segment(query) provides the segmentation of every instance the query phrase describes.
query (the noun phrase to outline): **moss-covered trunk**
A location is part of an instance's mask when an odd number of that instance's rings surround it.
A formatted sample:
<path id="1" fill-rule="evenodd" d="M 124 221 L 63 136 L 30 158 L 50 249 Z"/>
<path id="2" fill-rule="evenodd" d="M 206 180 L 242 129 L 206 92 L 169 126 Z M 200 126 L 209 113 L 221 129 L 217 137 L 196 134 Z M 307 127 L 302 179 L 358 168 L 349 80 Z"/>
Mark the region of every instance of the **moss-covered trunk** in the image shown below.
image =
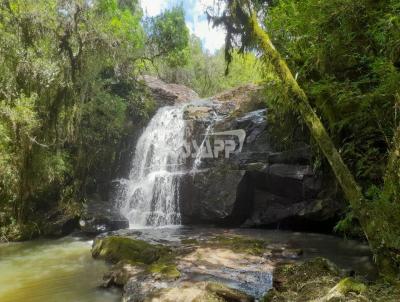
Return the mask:
<path id="1" fill-rule="evenodd" d="M 384 193 L 384 197 L 395 202 L 400 202 L 400 127 L 398 127 L 394 137 L 393 144 L 393 148 L 389 156 L 388 166 L 385 177 Z"/>
<path id="2" fill-rule="evenodd" d="M 372 214 L 369 210 L 365 208 L 364 197 L 360 188 L 348 167 L 347 167 L 321 121 L 310 104 L 307 96 L 297 82 L 287 65 L 273 45 L 268 35 L 258 23 L 257 16 L 253 13 L 249 21 L 250 28 L 255 39 L 264 55 L 272 65 L 287 89 L 301 116 L 324 155 L 328 161 L 344 193 L 346 198 L 350 204 L 356 217 L 359 221 L 368 240 L 380 270 L 383 275 L 390 275 L 397 274 L 398 270 L 396 261 L 391 257 L 386 249 L 382 247 L 382 240 L 381 235 L 374 225 Z"/>

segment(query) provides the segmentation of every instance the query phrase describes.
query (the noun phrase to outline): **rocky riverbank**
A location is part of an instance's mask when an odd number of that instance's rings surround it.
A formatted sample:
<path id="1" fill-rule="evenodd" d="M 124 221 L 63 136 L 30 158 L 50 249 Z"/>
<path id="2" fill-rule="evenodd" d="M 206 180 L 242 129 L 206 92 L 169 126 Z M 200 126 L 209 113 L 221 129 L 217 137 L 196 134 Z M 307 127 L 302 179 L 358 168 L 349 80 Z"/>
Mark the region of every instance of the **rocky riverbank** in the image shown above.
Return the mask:
<path id="1" fill-rule="evenodd" d="M 367 272 L 347 258 L 346 269 L 340 269 L 330 261 L 320 258 L 309 260 L 316 248 L 311 241 L 308 247 L 301 248 L 301 244 L 293 240 L 292 234 L 277 233 L 275 239 L 268 232 L 221 229 L 178 229 L 129 230 L 114 232 L 97 237 L 93 244 L 92 253 L 93 257 L 107 261 L 113 264 L 111 271 L 104 276 L 103 288 L 116 287 L 123 288 L 123 301 L 239 301 L 307 301 L 307 293 L 303 295 L 291 286 L 312 280 L 330 280 L 315 286 L 314 292 L 325 290 L 328 294 L 328 287 L 332 288 L 343 278 L 351 276 L 355 271 L 351 269 L 352 263 L 358 272 Z M 337 238 L 321 235 L 318 241 L 324 241 L 327 246 L 338 243 Z M 325 253 L 321 248 L 318 255 L 334 258 L 333 254 Z M 340 251 L 343 255 L 348 247 L 342 246 Z M 291 300 L 297 294 L 303 299 Z M 358 262 L 362 257 L 359 249 Z M 369 265 L 370 259 L 363 263 Z"/>

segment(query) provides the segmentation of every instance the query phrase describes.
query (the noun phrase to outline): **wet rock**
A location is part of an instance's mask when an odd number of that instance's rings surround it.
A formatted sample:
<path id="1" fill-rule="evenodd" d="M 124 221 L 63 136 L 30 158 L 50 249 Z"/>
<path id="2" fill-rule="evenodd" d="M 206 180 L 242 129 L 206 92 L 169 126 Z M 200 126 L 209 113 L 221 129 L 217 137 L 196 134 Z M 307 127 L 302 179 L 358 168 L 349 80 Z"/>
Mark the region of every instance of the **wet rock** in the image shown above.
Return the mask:
<path id="1" fill-rule="evenodd" d="M 145 273 L 145 267 L 138 265 L 133 265 L 128 262 L 122 261 L 114 266 L 109 272 L 105 274 L 103 278 L 104 282 L 102 287 L 107 288 L 112 287 L 110 286 L 124 287 L 130 279 L 135 278 L 137 279 Z"/>
<path id="2" fill-rule="evenodd" d="M 98 199 L 90 199 L 87 203 L 83 214 L 79 222 L 81 230 L 86 233 L 91 234 L 100 234 L 100 233 L 113 231 L 121 229 L 129 228 L 129 221 L 124 217 L 120 214 L 119 210 L 114 207 L 114 205 L 109 202 Z"/>
<path id="3" fill-rule="evenodd" d="M 222 299 L 213 293 L 207 291 L 205 282 L 183 282 L 178 286 L 170 287 L 163 289 L 153 291 L 149 298 L 145 299 L 145 301 L 164 302 L 223 302 L 229 300 Z"/>
<path id="4" fill-rule="evenodd" d="M 124 302 L 136 302 L 153 301 L 153 296 L 161 290 L 167 288 L 168 284 L 164 282 L 162 282 L 147 278 L 141 279 L 131 278 L 124 287 L 124 292 L 122 300 Z"/>
<path id="5" fill-rule="evenodd" d="M 181 202 L 180 206 L 182 218 L 184 224 L 202 223 L 215 223 L 220 224 L 227 223 L 229 218 L 235 214 L 235 209 L 241 202 L 238 201 L 246 198 L 250 194 L 247 191 L 247 181 L 245 177 L 245 171 L 230 169 L 229 166 L 222 165 L 198 172 L 193 174 L 188 174 L 183 177 L 181 184 L 182 188 L 181 195 Z M 244 216 L 242 217 L 235 217 L 239 220 L 245 219 L 246 212 L 236 211 L 238 215 Z M 247 200 L 243 200 L 243 204 Z"/>
<path id="6" fill-rule="evenodd" d="M 229 248 L 206 247 L 200 247 L 191 253 L 181 258 L 178 262 L 178 267 L 182 274 L 192 281 L 202 282 L 203 281 L 221 283 L 244 293 L 249 297 L 261 297 L 263 293 L 271 287 L 272 283 L 272 264 L 260 255 L 253 255 L 243 252 L 237 252 Z"/>
<path id="7" fill-rule="evenodd" d="M 311 162 L 312 158 L 312 152 L 310 147 L 308 146 L 305 146 L 298 148 L 281 152 L 277 152 L 269 154 L 268 161 L 271 164 L 295 164 L 306 165 Z"/>
<path id="8" fill-rule="evenodd" d="M 312 169 L 312 152 L 310 147 L 303 143 L 297 143 L 295 148 L 278 152 L 274 150 L 269 134 L 266 108 L 248 112 L 248 108 L 256 109 L 247 105 L 251 97 L 241 88 L 230 92 L 222 96 L 188 106 L 185 114 L 190 130 L 189 140 L 202 141 L 207 130 L 212 124 L 212 133 L 240 129 L 246 131 L 246 138 L 241 152 L 235 152 L 227 159 L 217 158 L 203 158 L 197 170 L 182 177 L 181 188 L 181 211 L 183 223 L 187 224 L 206 223 L 239 225 L 245 222 L 245 226 L 269 226 L 280 223 L 295 228 L 303 223 L 313 229 L 313 223 L 317 222 L 326 221 L 326 228 L 332 227 L 333 222 L 344 208 L 343 204 L 333 200 L 325 195 L 321 195 L 322 189 L 323 177 Z M 188 171 L 193 165 L 193 161 L 189 160 Z M 230 107 L 222 105 L 230 103 L 234 105 Z M 229 107 L 229 111 L 221 111 L 222 106 L 225 110 Z M 233 95 L 238 94 L 237 98 Z"/>
<path id="9" fill-rule="evenodd" d="M 211 293 L 212 293 L 226 301 L 233 302 L 252 302 L 254 301 L 254 297 L 248 295 L 242 292 L 235 289 L 230 288 L 222 284 L 218 283 L 208 283 L 206 286 L 206 290 Z"/>
<path id="10" fill-rule="evenodd" d="M 209 118 L 210 115 L 212 114 L 213 110 L 211 107 L 203 107 L 191 106 L 187 106 L 184 112 L 184 119 L 187 120 L 203 120 Z"/>
<path id="11" fill-rule="evenodd" d="M 310 199 L 297 202 L 289 198 L 276 195 L 266 191 L 256 190 L 254 196 L 253 211 L 251 215 L 244 224 L 244 226 L 251 226 L 272 225 L 280 222 L 284 223 L 286 222 L 291 223 L 295 228 L 295 223 L 301 224 L 302 222 L 311 221 L 320 222 L 334 220 L 336 216 L 342 209 L 342 204 L 330 199 Z"/>
<path id="12" fill-rule="evenodd" d="M 77 215 L 70 215 L 58 210 L 51 214 L 50 214 L 41 230 L 42 234 L 47 237 L 56 237 L 56 238 L 65 236 L 70 234 L 79 228 L 79 219 Z"/>
<path id="13" fill-rule="evenodd" d="M 154 263 L 162 257 L 172 252 L 166 247 L 159 245 L 154 245 L 141 240 L 123 237 L 112 236 L 110 237 L 99 237 L 95 239 L 92 248 L 92 255 L 94 258 L 103 259 L 112 263 L 117 263 L 121 261 L 129 261 L 134 264 L 146 264 L 148 265 Z"/>

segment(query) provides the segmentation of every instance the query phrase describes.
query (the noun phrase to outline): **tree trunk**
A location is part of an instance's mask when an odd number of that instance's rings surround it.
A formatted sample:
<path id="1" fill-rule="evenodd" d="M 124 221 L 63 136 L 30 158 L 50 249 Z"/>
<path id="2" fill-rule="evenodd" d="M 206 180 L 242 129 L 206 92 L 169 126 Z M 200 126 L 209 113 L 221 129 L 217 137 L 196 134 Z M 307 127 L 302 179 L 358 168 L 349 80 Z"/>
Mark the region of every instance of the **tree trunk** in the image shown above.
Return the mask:
<path id="1" fill-rule="evenodd" d="M 392 150 L 389 156 L 388 164 L 386 173 L 385 177 L 384 192 L 384 197 L 387 199 L 397 203 L 400 201 L 400 126 L 396 132 L 394 136 L 393 145 Z"/>
<path id="2" fill-rule="evenodd" d="M 382 244 L 382 239 L 376 226 L 374 220 L 373 213 L 365 207 L 364 201 L 365 199 L 360 188 L 348 167 L 347 167 L 332 141 L 321 121 L 311 106 L 307 96 L 296 81 L 287 65 L 273 45 L 268 34 L 261 27 L 258 22 L 256 14 L 254 12 L 250 18 L 249 23 L 252 33 L 264 55 L 272 65 L 282 81 L 284 85 L 288 88 L 289 94 L 295 103 L 296 107 L 307 126 L 312 136 L 315 140 L 328 161 L 345 196 L 352 208 L 356 218 L 357 218 L 368 240 L 370 246 L 373 252 L 381 274 L 392 277 L 398 273 L 398 269 L 396 261 L 390 256 L 390 252 Z"/>

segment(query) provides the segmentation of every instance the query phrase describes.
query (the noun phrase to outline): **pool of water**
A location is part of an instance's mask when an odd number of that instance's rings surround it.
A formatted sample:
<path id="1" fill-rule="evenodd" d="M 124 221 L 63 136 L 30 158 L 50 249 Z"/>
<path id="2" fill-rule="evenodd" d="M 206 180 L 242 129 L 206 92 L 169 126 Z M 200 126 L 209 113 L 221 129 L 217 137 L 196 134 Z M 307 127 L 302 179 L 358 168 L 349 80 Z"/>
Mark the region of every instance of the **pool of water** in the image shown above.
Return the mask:
<path id="1" fill-rule="evenodd" d="M 90 252 L 92 241 L 78 237 L 69 236 L 65 238 L 56 240 L 39 240 L 21 243 L 0 244 L 0 302 L 112 302 L 121 300 L 121 292 L 114 290 L 106 290 L 99 288 L 103 275 L 110 267 L 103 262 L 92 259 Z M 153 228 L 117 231 L 119 235 L 133 236 L 154 243 L 163 243 L 180 245 L 181 239 L 198 239 L 207 240 L 208 236 L 223 235 L 242 235 L 265 240 L 271 244 L 276 243 L 283 244 L 295 248 L 301 248 L 304 252 L 301 258 L 305 259 L 320 256 L 328 258 L 342 268 L 354 270 L 357 274 L 372 278 L 376 273 L 368 246 L 357 241 L 344 239 L 327 235 L 268 230 L 207 228 L 199 227 L 169 227 L 167 228 Z"/>
<path id="2" fill-rule="evenodd" d="M 92 259 L 90 251 L 92 242 L 86 239 L 70 237 L 57 240 L 41 240 L 19 243 L 0 244 L 0 302 L 7 302 L 78 302 L 107 302 L 120 301 L 121 293 L 98 288 L 104 273 L 108 270 L 108 266 L 102 261 L 96 261 Z"/>

